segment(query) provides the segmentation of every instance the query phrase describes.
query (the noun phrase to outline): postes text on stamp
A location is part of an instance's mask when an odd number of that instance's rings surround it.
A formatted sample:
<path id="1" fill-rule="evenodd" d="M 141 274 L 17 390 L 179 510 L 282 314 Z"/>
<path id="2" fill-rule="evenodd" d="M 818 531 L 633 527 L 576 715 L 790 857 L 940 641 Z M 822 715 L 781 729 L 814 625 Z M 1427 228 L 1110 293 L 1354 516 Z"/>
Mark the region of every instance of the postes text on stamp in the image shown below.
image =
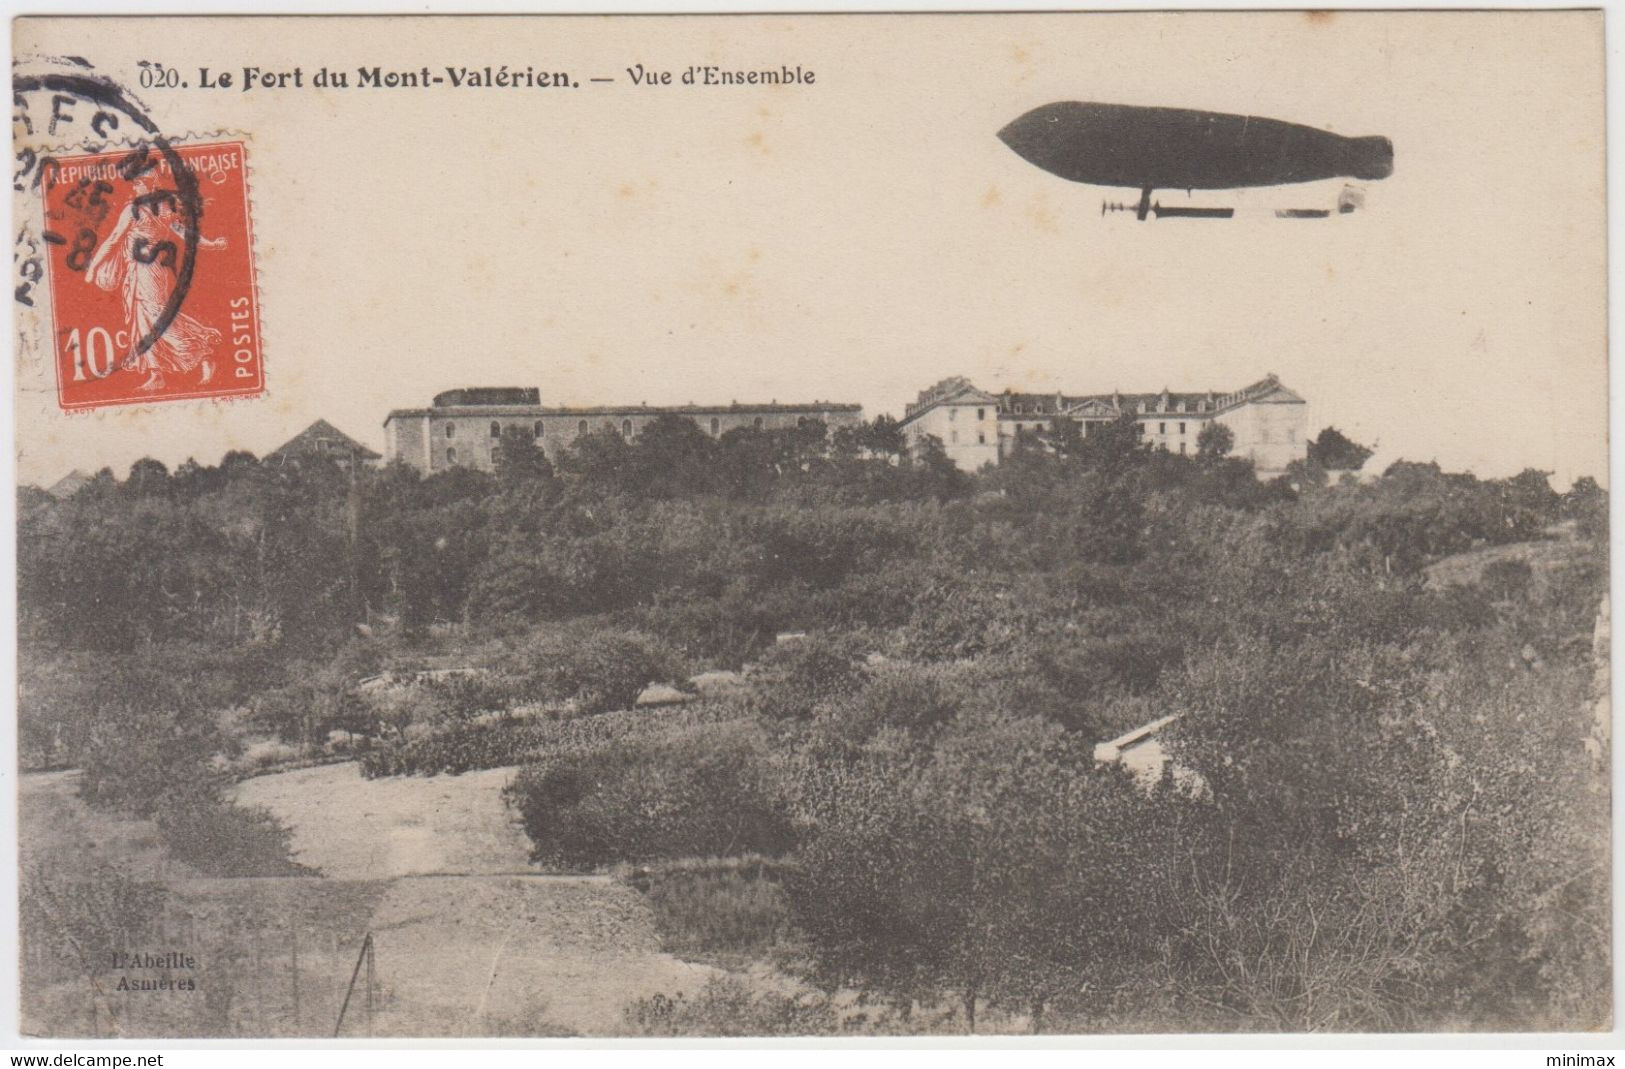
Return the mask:
<path id="1" fill-rule="evenodd" d="M 65 410 L 194 398 L 257 395 L 265 388 L 246 170 L 246 146 L 241 142 L 168 146 L 161 152 L 145 145 L 113 152 L 53 159 L 41 179 L 59 403 Z M 187 173 L 175 175 L 176 160 Z"/>

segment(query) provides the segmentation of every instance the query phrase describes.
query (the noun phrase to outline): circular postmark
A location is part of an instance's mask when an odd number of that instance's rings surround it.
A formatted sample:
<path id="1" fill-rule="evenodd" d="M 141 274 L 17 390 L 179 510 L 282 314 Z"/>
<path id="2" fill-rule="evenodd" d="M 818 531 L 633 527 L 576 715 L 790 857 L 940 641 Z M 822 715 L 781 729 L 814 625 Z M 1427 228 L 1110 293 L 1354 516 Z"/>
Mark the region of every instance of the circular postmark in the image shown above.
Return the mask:
<path id="1" fill-rule="evenodd" d="M 116 175 L 135 190 L 126 210 L 137 220 L 173 212 L 176 242 L 134 239 L 131 255 L 144 263 L 161 264 L 174 272 L 173 284 L 157 312 L 132 341 L 124 363 L 133 362 L 153 348 L 175 321 L 191 289 L 197 265 L 203 202 L 195 174 L 126 90 L 79 59 L 56 61 L 71 68 L 34 73 L 13 69 L 14 192 L 39 194 L 42 202 L 59 204 L 38 237 L 48 249 L 55 248 L 69 271 L 84 273 L 104 237 L 102 227 L 120 222 L 106 196 L 115 188 L 106 178 L 93 175 L 65 176 L 59 157 L 76 150 L 61 147 L 83 142 L 85 148 L 117 142 L 124 146 L 114 166 Z M 20 281 L 15 296 L 20 303 L 31 305 L 31 282 L 21 247 L 30 241 L 26 229 L 18 235 Z M 51 197 L 65 183 L 71 186 L 61 198 Z"/>

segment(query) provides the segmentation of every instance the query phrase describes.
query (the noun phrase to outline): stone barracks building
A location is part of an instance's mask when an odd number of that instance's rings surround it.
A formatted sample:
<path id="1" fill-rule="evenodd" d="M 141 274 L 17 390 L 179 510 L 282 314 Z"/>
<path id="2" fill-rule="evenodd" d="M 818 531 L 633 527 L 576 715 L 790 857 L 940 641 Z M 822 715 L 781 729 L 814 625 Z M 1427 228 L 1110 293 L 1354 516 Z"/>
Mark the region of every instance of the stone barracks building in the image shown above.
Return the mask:
<path id="1" fill-rule="evenodd" d="M 907 407 L 901 424 L 911 443 L 929 435 L 940 439 L 947 454 L 962 470 L 972 471 L 1000 461 L 1012 448 L 1019 431 L 1046 431 L 1054 419 L 1065 418 L 1080 424 L 1083 433 L 1131 412 L 1143 437 L 1155 447 L 1194 455 L 1202 428 L 1215 422 L 1229 427 L 1235 437 L 1231 455 L 1252 458 L 1261 479 L 1280 475 L 1292 461 L 1307 457 L 1307 404 L 1272 373 L 1252 385 L 1230 393 L 1181 393 L 1065 395 L 982 391 L 963 377 L 948 378 L 925 390 Z"/>
<path id="2" fill-rule="evenodd" d="M 458 466 L 493 470 L 493 451 L 506 427 L 518 427 L 533 436 L 551 460 L 583 434 L 607 430 L 633 440 L 644 426 L 659 416 L 674 414 L 690 418 L 706 433 L 716 438 L 735 428 L 778 430 L 819 421 L 831 429 L 862 422 L 861 405 L 836 403 L 692 405 L 658 407 L 645 405 L 580 407 L 544 406 L 537 388 L 460 388 L 437 394 L 428 408 L 390 411 L 384 422 L 387 460 L 399 460 L 427 474 Z"/>

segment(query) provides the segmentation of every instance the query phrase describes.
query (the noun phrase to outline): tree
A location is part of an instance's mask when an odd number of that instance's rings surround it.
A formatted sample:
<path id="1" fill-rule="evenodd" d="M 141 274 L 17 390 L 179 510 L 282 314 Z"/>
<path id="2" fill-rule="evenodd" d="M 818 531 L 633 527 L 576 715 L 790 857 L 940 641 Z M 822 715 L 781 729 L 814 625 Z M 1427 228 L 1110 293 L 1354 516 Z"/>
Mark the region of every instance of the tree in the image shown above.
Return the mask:
<path id="1" fill-rule="evenodd" d="M 1057 420 L 1051 435 L 1052 444 L 1059 444 L 1063 451 L 1070 448 L 1088 466 L 1114 475 L 1137 464 L 1148 451 L 1141 425 L 1132 412 L 1125 410 L 1115 420 L 1093 426 L 1088 434 L 1078 437 L 1077 424 L 1070 420 Z"/>
<path id="2" fill-rule="evenodd" d="M 1550 486 L 1550 477 L 1552 473 L 1530 468 L 1496 484 L 1501 512 L 1500 522 L 1510 532 L 1516 532 L 1520 538 L 1535 537 L 1543 527 L 1559 517 L 1561 498 Z"/>
<path id="3" fill-rule="evenodd" d="M 1583 476 L 1576 480 L 1563 496 L 1560 507 L 1563 515 L 1576 521 L 1582 534 L 1598 542 L 1606 542 L 1608 529 L 1608 495 L 1591 476 Z"/>
<path id="4" fill-rule="evenodd" d="M 717 444 L 692 418 L 667 412 L 659 416 L 641 430 L 633 446 L 628 481 L 641 496 L 659 498 L 687 497 L 704 493 L 711 488 L 715 478 L 714 463 Z"/>
<path id="5" fill-rule="evenodd" d="M 1362 468 L 1374 451 L 1351 440 L 1334 427 L 1327 426 L 1308 444 L 1308 460 L 1327 471 L 1356 471 Z"/>
<path id="6" fill-rule="evenodd" d="M 911 472 L 913 476 L 914 496 L 945 501 L 964 496 L 969 490 L 972 481 L 947 454 L 942 442 L 935 436 L 928 435 L 917 442 L 911 460 Z"/>
<path id="7" fill-rule="evenodd" d="M 547 487 L 555 480 L 554 468 L 536 437 L 524 427 L 510 424 L 504 428 L 494 452 L 494 470 L 498 483 L 509 488 L 521 486 Z"/>
<path id="8" fill-rule="evenodd" d="M 1197 443 L 1197 452 L 1199 456 L 1217 458 L 1227 456 L 1235 446 L 1234 432 L 1227 426 L 1216 421 L 1209 421 L 1198 434 Z"/>
<path id="9" fill-rule="evenodd" d="M 859 439 L 863 447 L 873 454 L 888 459 L 898 459 L 907 454 L 907 442 L 906 435 L 898 421 L 889 415 L 883 414 L 859 428 Z"/>
<path id="10" fill-rule="evenodd" d="M 570 487 L 598 496 L 612 496 L 630 491 L 632 446 L 616 430 L 605 428 L 578 437 L 560 457 L 560 470 Z"/>
<path id="11" fill-rule="evenodd" d="M 249 473 L 258 468 L 260 462 L 252 452 L 244 450 L 232 450 L 225 454 L 219 466 L 220 471 L 229 479 L 235 478 Z"/>
<path id="12" fill-rule="evenodd" d="M 1042 435 L 1042 440 L 1060 457 L 1075 457 L 1082 453 L 1084 446 L 1084 437 L 1082 428 L 1078 422 L 1066 416 L 1056 416 Z"/>
<path id="13" fill-rule="evenodd" d="M 126 492 L 139 497 L 160 496 L 167 493 L 169 488 L 169 473 L 167 467 L 161 461 L 148 457 L 144 457 L 133 463 L 124 486 Z"/>

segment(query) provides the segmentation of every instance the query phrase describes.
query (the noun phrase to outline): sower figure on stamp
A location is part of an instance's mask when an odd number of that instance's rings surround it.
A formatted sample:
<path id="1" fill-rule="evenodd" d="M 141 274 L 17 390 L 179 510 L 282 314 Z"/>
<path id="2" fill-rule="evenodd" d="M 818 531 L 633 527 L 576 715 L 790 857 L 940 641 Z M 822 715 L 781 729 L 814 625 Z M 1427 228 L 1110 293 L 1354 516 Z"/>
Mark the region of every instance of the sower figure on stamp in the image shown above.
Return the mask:
<path id="1" fill-rule="evenodd" d="M 212 353 L 222 340 L 222 333 L 179 311 L 161 335 L 153 338 L 145 353 L 138 351 L 141 340 L 149 336 L 173 294 L 179 253 L 174 237 L 184 240 L 189 236 L 171 197 L 161 193 L 153 196 L 149 183 L 137 178 L 132 184 L 133 198 L 120 215 L 117 224 L 90 261 L 86 271 L 94 285 L 108 291 L 121 284 L 131 349 L 121 366 L 148 371 L 148 378 L 140 388 L 148 392 L 164 387 L 164 373 L 187 373 L 200 368 L 199 385 L 209 382 L 214 375 Z M 226 247 L 226 238 L 209 239 L 198 236 L 198 247 L 217 251 Z"/>

